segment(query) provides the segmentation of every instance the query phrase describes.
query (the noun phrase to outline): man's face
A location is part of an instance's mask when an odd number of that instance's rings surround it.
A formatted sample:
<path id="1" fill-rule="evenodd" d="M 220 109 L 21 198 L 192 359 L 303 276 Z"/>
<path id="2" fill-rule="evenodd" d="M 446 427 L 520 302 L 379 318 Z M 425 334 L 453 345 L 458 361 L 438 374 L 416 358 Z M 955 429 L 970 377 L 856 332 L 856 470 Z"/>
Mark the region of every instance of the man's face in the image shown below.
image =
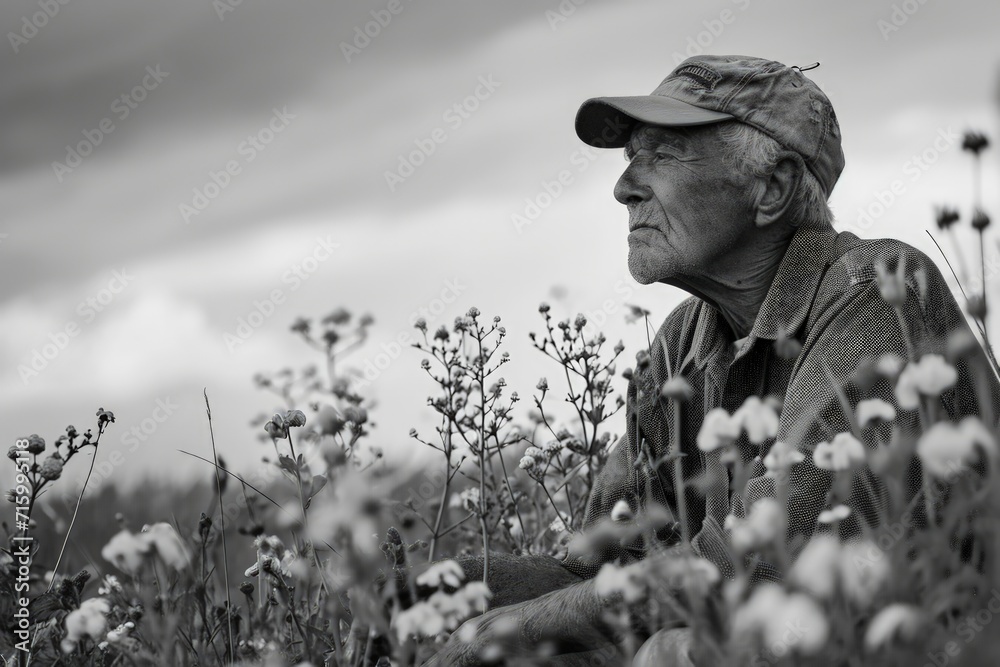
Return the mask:
<path id="1" fill-rule="evenodd" d="M 717 125 L 688 128 L 673 128 L 639 125 L 633 131 L 625 154 L 630 163 L 615 187 L 615 198 L 629 209 L 629 268 L 634 278 L 641 284 L 664 282 L 671 284 L 684 283 L 685 279 L 710 274 L 714 263 L 724 260 L 726 254 L 740 243 L 741 237 L 753 230 L 752 179 L 724 163 Z"/>

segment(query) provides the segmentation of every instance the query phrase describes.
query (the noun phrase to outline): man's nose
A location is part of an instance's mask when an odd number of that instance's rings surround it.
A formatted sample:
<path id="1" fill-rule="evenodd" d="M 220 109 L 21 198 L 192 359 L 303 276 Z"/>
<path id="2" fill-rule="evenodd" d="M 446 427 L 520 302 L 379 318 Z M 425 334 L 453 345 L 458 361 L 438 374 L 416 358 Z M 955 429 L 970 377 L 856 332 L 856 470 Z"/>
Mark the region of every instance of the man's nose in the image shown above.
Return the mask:
<path id="1" fill-rule="evenodd" d="M 614 191 L 614 195 L 617 201 L 625 205 L 633 205 L 647 200 L 651 196 L 651 192 L 648 187 L 642 184 L 636 176 L 634 163 L 632 163 L 625 170 L 617 182 Z"/>

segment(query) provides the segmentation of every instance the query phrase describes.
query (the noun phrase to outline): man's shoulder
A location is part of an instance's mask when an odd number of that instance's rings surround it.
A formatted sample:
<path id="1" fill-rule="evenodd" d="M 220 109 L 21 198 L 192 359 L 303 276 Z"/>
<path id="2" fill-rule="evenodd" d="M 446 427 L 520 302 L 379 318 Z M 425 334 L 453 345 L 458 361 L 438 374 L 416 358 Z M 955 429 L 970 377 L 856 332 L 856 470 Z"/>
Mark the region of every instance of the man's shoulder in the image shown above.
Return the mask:
<path id="1" fill-rule="evenodd" d="M 902 267 L 908 283 L 924 280 L 943 280 L 935 263 L 922 251 L 900 240 L 891 238 L 869 239 L 861 239 L 849 232 L 841 232 L 836 239 L 832 253 L 833 257 L 823 281 L 824 284 L 830 283 L 837 289 L 876 281 L 878 273 L 876 267 L 880 265 L 893 272 Z"/>

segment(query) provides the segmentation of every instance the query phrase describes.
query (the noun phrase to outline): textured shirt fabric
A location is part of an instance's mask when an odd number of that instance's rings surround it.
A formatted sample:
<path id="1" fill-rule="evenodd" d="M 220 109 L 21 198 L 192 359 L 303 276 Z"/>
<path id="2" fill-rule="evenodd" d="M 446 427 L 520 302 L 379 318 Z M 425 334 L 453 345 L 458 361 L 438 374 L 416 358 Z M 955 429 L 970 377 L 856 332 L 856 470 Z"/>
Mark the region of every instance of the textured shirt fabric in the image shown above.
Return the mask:
<path id="1" fill-rule="evenodd" d="M 626 415 L 627 430 L 596 479 L 584 522 L 589 526 L 608 516 L 617 502 L 625 499 L 634 511 L 653 500 L 675 511 L 672 460 L 660 461 L 668 452 L 678 418 L 689 531 L 696 551 L 716 563 L 725 574 L 733 574 L 721 543 L 726 515 L 745 516 L 742 497 L 715 453 L 699 451 L 695 441 L 705 413 L 718 406 L 732 413 L 750 396 L 773 397 L 780 401 L 778 436 L 759 447 L 751 444 L 744 433 L 736 444 L 737 453 L 752 470 L 745 496 L 748 508 L 758 499 L 774 495 L 774 480 L 766 476 L 762 460 L 775 440 L 794 445 L 806 458 L 791 470 L 788 495 L 789 540 L 793 550 L 813 534 L 819 513 L 828 505 L 832 474 L 815 466 L 811 454 L 817 444 L 851 428 L 836 389 L 839 385 L 852 410 L 861 399 L 878 397 L 896 406 L 898 427 L 916 433 L 918 413 L 899 408 L 890 382 L 884 378 L 867 387 L 856 375 L 860 363 L 891 353 L 905 360 L 909 354 L 896 311 L 881 296 L 874 266 L 883 261 L 891 271 L 903 261 L 906 295 L 902 310 L 916 358 L 928 353 L 946 354 L 951 333 L 969 329 L 963 313 L 934 263 L 920 251 L 896 239 L 862 240 L 849 232 L 803 227 L 795 231 L 748 336 L 735 345 L 732 331 L 716 309 L 698 298 L 688 298 L 665 319 L 651 347 L 649 365 L 635 372 L 629 385 Z M 954 420 L 977 413 L 990 425 L 1000 413 L 1000 387 L 980 347 L 976 346 L 955 362 L 959 380 L 940 397 L 942 417 Z M 856 476 L 848 504 L 854 509 L 841 528 L 846 532 L 857 532 L 859 517 L 874 526 L 885 497 L 869 493 L 878 481 L 867 469 L 868 483 Z M 603 561 L 631 554 L 618 548 L 594 556 L 571 553 L 564 564 L 584 577 L 593 575 Z M 677 402 L 659 398 L 663 383 L 674 375 L 682 375 L 693 388 L 693 397 L 677 409 Z M 916 493 L 923 479 L 918 460 L 912 460 L 905 481 L 909 493 Z M 889 424 L 865 431 L 865 445 L 874 448 L 877 436 L 888 439 Z M 708 470 L 715 482 L 698 491 L 691 482 Z M 768 578 L 781 575 L 765 563 L 759 575 Z"/>

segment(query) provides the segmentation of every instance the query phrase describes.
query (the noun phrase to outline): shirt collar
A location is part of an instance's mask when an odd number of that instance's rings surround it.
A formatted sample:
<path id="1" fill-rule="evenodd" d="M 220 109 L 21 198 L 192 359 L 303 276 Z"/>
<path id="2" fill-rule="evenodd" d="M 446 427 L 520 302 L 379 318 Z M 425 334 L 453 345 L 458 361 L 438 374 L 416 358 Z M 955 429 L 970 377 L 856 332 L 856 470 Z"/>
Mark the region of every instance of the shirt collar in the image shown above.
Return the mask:
<path id="1" fill-rule="evenodd" d="M 742 356 L 758 339 L 776 340 L 781 330 L 791 335 L 798 331 L 805 321 L 824 273 L 829 263 L 829 256 L 835 244 L 837 232 L 831 228 L 800 227 L 794 233 L 756 318 L 750 334 L 736 356 Z M 706 303 L 702 303 L 693 343 L 694 361 L 700 367 L 704 365 L 720 345 L 724 345 L 726 337 L 721 335 L 720 328 L 723 324 L 718 312 Z"/>

